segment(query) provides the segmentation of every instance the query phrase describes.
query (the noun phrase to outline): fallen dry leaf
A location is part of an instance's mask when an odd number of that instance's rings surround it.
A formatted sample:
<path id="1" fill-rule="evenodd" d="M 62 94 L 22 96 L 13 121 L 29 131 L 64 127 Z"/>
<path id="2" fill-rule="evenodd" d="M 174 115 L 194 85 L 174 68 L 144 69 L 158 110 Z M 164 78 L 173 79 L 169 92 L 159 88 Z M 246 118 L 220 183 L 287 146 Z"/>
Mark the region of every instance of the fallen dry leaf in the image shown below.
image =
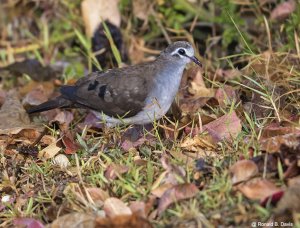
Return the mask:
<path id="1" fill-rule="evenodd" d="M 96 221 L 95 228 L 152 228 L 152 226 L 150 222 L 144 218 L 134 214 L 132 215 L 122 215 L 116 216 L 112 218 L 97 218 Z"/>
<path id="2" fill-rule="evenodd" d="M 253 179 L 245 183 L 241 184 L 237 186 L 237 189 L 243 193 L 247 198 L 257 200 L 264 200 L 265 198 L 270 196 L 276 193 L 277 192 L 281 191 L 281 189 L 277 187 L 271 182 L 265 179 L 257 178 L 255 179 Z"/>
<path id="3" fill-rule="evenodd" d="M 248 180 L 258 174 L 258 170 L 259 171 L 257 166 L 253 161 L 249 160 L 242 160 L 235 163 L 235 164 L 231 166 L 229 170 L 231 174 L 232 185 L 233 184 Z"/>
<path id="4" fill-rule="evenodd" d="M 276 205 L 280 199 L 281 199 L 284 194 L 284 191 L 281 191 L 277 192 L 273 194 L 270 196 L 269 196 L 262 200 L 261 205 L 261 206 L 266 207 L 270 202 L 272 205 Z"/>
<path id="5" fill-rule="evenodd" d="M 145 139 L 147 138 L 142 137 L 144 138 L 140 138 L 136 141 L 134 141 L 134 142 L 127 139 L 125 139 L 122 143 L 121 148 L 126 151 L 128 151 L 133 148 L 136 148 L 141 145 L 148 140 Z"/>
<path id="6" fill-rule="evenodd" d="M 58 166 L 63 169 L 63 168 L 67 168 L 70 164 L 69 160 L 64 154 L 60 154 L 54 157 L 52 162 L 53 164 Z"/>
<path id="7" fill-rule="evenodd" d="M 23 107 L 20 102 L 16 92 L 12 90 L 7 93 L 7 96 L 4 103 L 1 108 L 0 113 L 0 134 L 10 135 L 11 134 L 17 134 L 21 132 L 23 130 L 29 129 L 30 130 L 34 130 L 38 132 L 42 132 L 44 127 L 33 124 L 31 124 L 28 115 Z"/>
<path id="8" fill-rule="evenodd" d="M 72 213 L 59 217 L 49 225 L 47 225 L 47 228 L 62 228 L 66 227 L 71 228 L 77 228 L 81 227 L 88 228 L 95 228 L 97 216 L 92 214 L 76 213 Z"/>
<path id="9" fill-rule="evenodd" d="M 186 184 L 182 184 L 174 186 L 165 192 L 162 196 L 159 201 L 158 209 L 158 213 L 159 215 L 167 209 L 169 205 L 180 200 L 187 199 L 194 197 L 199 191 L 198 189 L 194 184 L 190 183 L 184 183 Z"/>
<path id="10" fill-rule="evenodd" d="M 197 110 L 205 105 L 210 98 L 214 97 L 215 92 L 214 89 L 206 87 L 203 78 L 202 74 L 203 74 L 202 70 L 198 67 L 191 67 L 191 68 L 184 72 L 184 73 L 179 94 L 179 107 L 182 112 L 187 113 L 193 113 L 197 111 Z"/>
<path id="11" fill-rule="evenodd" d="M 261 139 L 264 139 L 277 136 L 282 135 L 293 133 L 296 134 L 300 134 L 300 128 L 298 127 L 291 126 L 283 127 L 276 123 L 277 124 L 271 124 L 263 128 L 261 134 Z"/>
<path id="12" fill-rule="evenodd" d="M 151 8 L 152 1 L 148 0 L 133 0 L 133 4 L 132 2 L 133 8 L 133 15 L 137 18 L 147 21 L 148 18 L 151 12 L 150 6 Z"/>
<path id="13" fill-rule="evenodd" d="M 153 184 L 152 187 L 151 193 L 157 197 L 161 197 L 165 192 L 174 186 L 178 185 L 180 179 L 183 180 L 186 175 L 186 174 L 185 170 L 181 167 L 176 165 L 171 162 L 168 156 L 165 155 L 164 154 L 160 160 L 165 171 L 160 174 Z"/>
<path id="14" fill-rule="evenodd" d="M 265 139 L 260 140 L 260 149 L 269 153 L 271 153 L 280 152 L 280 148 L 284 145 L 290 148 L 295 148 L 299 145 L 300 141 L 300 133 L 292 133 L 290 134 L 280 135 L 272 137 Z"/>
<path id="15" fill-rule="evenodd" d="M 140 216 L 144 218 L 148 217 L 147 216 L 146 207 L 146 203 L 142 201 L 132 201 L 134 202 L 130 202 L 129 208 L 131 209 L 132 213 Z"/>
<path id="16" fill-rule="evenodd" d="M 288 183 L 287 181 L 289 187 L 294 186 L 292 185 L 296 185 L 300 186 L 300 174 L 299 176 L 292 178 L 288 179 Z"/>
<path id="17" fill-rule="evenodd" d="M 86 188 L 86 190 L 93 202 L 94 202 L 95 206 L 99 208 L 103 206 L 105 200 L 109 198 L 109 194 L 105 191 L 99 188 L 93 187 L 89 188 Z"/>
<path id="18" fill-rule="evenodd" d="M 134 36 L 131 36 L 130 39 L 130 43 L 128 49 L 128 56 L 130 59 L 132 64 L 137 64 L 142 62 L 146 62 L 145 53 L 145 41 L 143 38 L 139 38 Z"/>
<path id="19" fill-rule="evenodd" d="M 103 205 L 103 201 L 108 198 L 108 195 L 103 191 L 99 189 L 99 190 L 92 188 L 86 188 L 81 186 L 77 183 L 69 183 L 65 188 L 63 192 L 64 195 L 72 196 L 74 201 L 78 201 L 80 203 L 84 205 L 92 205 L 96 207 L 101 206 Z"/>
<path id="20" fill-rule="evenodd" d="M 296 184 L 291 186 L 286 189 L 283 196 L 278 203 L 276 208 L 275 210 L 274 217 L 275 221 L 282 222 L 289 222 L 293 221 L 293 215 L 299 214 L 300 212 L 300 203 L 299 205 L 300 199 L 300 190 L 299 192 L 300 185 Z"/>
<path id="21" fill-rule="evenodd" d="M 109 1 L 105 0 L 84 0 L 81 4 L 81 9 L 85 26 L 86 32 L 89 37 L 93 37 L 94 33 L 102 21 L 106 21 L 107 20 L 114 25 L 118 27 L 120 26 L 121 21 L 121 17 L 118 5 L 119 4 L 119 0 L 113 0 Z"/>
<path id="22" fill-rule="evenodd" d="M 192 138 L 190 137 L 188 137 L 182 142 L 180 146 L 185 149 L 191 151 L 195 151 L 195 152 L 199 151 L 199 148 L 208 149 L 215 149 L 216 147 L 212 138 L 212 137 L 204 135 L 198 135 Z"/>
<path id="23" fill-rule="evenodd" d="M 146 129 L 150 131 L 153 127 L 149 125 L 146 125 L 142 127 L 140 126 L 134 126 L 128 129 L 123 133 L 122 137 L 122 141 L 121 148 L 125 150 L 125 151 L 129 151 L 130 149 L 137 148 L 146 142 L 150 143 L 150 144 L 155 141 L 155 138 L 149 134 L 145 135 L 144 132 L 145 128 Z"/>
<path id="24" fill-rule="evenodd" d="M 236 92 L 233 87 L 226 85 L 222 88 L 219 88 L 217 89 L 215 94 L 215 98 L 218 102 L 221 108 L 222 107 L 226 107 L 226 105 L 231 105 L 235 100 L 235 102 L 239 100 L 238 99 Z"/>
<path id="25" fill-rule="evenodd" d="M 44 225 L 39 221 L 35 219 L 31 218 L 16 218 L 18 219 L 14 219 L 13 222 L 14 226 L 18 227 L 35 228 L 44 228 Z"/>
<path id="26" fill-rule="evenodd" d="M 45 91 L 45 87 L 44 89 L 43 85 L 40 85 L 36 87 L 28 93 L 26 95 L 22 102 L 24 106 L 25 105 L 35 106 L 47 101 L 49 97 L 47 93 Z"/>
<path id="27" fill-rule="evenodd" d="M 103 124 L 99 122 L 101 122 L 93 112 L 89 112 L 86 116 L 83 122 L 79 123 L 77 126 L 78 128 L 82 130 L 83 129 L 86 127 L 89 128 L 96 128 L 101 129 L 103 126 Z"/>
<path id="28" fill-rule="evenodd" d="M 274 20 L 281 20 L 285 19 L 291 15 L 296 9 L 297 4 L 296 3 L 294 0 L 289 0 L 285 2 L 280 3 L 282 4 L 277 5 L 275 9 L 271 12 L 270 18 Z"/>
<path id="29" fill-rule="evenodd" d="M 104 204 L 103 209 L 105 212 L 107 217 L 112 218 L 116 216 L 125 215 L 132 215 L 132 212 L 129 207 L 124 204 L 121 200 L 112 197 L 105 200 Z"/>
<path id="30" fill-rule="evenodd" d="M 54 85 L 52 81 L 39 82 L 35 81 L 31 81 L 24 86 L 25 87 L 20 88 L 20 95 L 25 97 L 30 93 L 36 89 L 38 88 L 39 89 L 43 90 L 43 96 L 46 96 L 48 99 L 53 93 L 54 89 Z M 35 96 L 37 95 L 37 94 L 32 98 L 37 99 L 39 98 Z"/>
<path id="31" fill-rule="evenodd" d="M 54 157 L 61 149 L 61 148 L 56 145 L 56 141 L 55 143 L 53 143 L 46 147 L 42 150 L 39 152 L 38 157 L 41 158 L 49 159 Z"/>
<path id="32" fill-rule="evenodd" d="M 71 122 L 73 121 L 74 117 L 72 113 L 68 111 L 67 111 L 63 110 L 65 111 L 60 111 L 54 118 L 50 123 L 57 122 L 59 123 L 61 131 L 62 130 L 66 130 L 68 129 Z"/>
<path id="33" fill-rule="evenodd" d="M 259 155 L 254 157 L 251 159 L 257 166 L 259 170 L 259 172 L 263 172 L 266 171 L 270 173 L 274 172 L 278 172 L 278 159 L 280 159 L 280 155 L 276 153 L 270 154 L 263 153 Z"/>
<path id="34" fill-rule="evenodd" d="M 217 69 L 215 75 L 216 73 L 216 79 L 220 81 L 225 81 L 237 78 L 239 78 L 242 74 L 239 70 L 235 69 L 226 69 L 228 70 L 221 69 Z"/>
<path id="35" fill-rule="evenodd" d="M 118 175 L 120 175 L 128 172 L 129 168 L 128 166 L 119 164 L 110 164 L 106 169 L 104 174 L 107 179 L 112 180 L 116 179 Z"/>
<path id="36" fill-rule="evenodd" d="M 168 183 L 164 183 L 166 184 L 162 184 L 152 190 L 151 191 L 152 194 L 158 198 L 161 198 L 165 192 L 174 186 L 174 184 Z M 164 174 L 167 172 L 163 173 Z"/>
<path id="37" fill-rule="evenodd" d="M 56 142 L 57 139 L 53 136 L 49 135 L 44 135 L 41 140 L 42 143 L 46 145 L 49 145 Z"/>
<path id="38" fill-rule="evenodd" d="M 78 150 L 81 148 L 79 144 L 76 142 L 75 141 L 71 135 L 72 134 L 67 134 L 69 135 L 65 135 L 62 137 L 62 141 L 65 146 L 66 147 L 64 151 L 66 155 L 67 154 L 73 154 Z"/>
<path id="39" fill-rule="evenodd" d="M 241 121 L 237 116 L 235 111 L 232 112 L 221 117 L 203 126 L 203 130 L 206 130 L 213 138 L 215 142 L 218 142 L 222 140 L 231 141 L 231 140 L 236 138 L 239 133 L 240 133 L 242 128 Z"/>

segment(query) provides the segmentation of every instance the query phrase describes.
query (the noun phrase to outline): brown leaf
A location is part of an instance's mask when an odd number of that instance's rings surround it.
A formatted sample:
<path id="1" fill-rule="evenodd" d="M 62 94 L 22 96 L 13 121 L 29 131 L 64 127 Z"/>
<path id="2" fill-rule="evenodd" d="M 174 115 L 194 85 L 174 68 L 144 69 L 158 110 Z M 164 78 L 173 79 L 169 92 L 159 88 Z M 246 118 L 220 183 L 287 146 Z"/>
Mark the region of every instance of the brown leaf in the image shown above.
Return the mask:
<path id="1" fill-rule="evenodd" d="M 231 178 L 232 182 L 232 184 L 235 184 L 244 181 L 248 180 L 258 174 L 258 168 L 256 164 L 253 161 L 249 160 L 242 160 L 235 163 L 235 164 L 231 166 L 229 170 L 232 176 Z"/>
<path id="2" fill-rule="evenodd" d="M 132 2 L 133 8 L 133 15 L 137 18 L 141 19 L 142 20 L 147 20 L 149 15 L 150 15 L 151 11 L 150 6 L 151 8 L 151 2 L 153 1 L 145 0 L 133 0 L 133 4 Z"/>
<path id="3" fill-rule="evenodd" d="M 213 137 L 202 135 L 198 135 L 192 138 L 190 137 L 188 137 L 181 143 L 180 147 L 188 150 L 191 151 L 195 151 L 195 152 L 199 151 L 199 148 L 210 149 L 215 149 L 216 147 L 212 138 Z"/>
<path id="4" fill-rule="evenodd" d="M 152 228 L 152 226 L 150 222 L 144 218 L 141 217 L 137 215 L 133 214 L 134 215 L 122 215 L 116 216 L 112 218 L 97 218 L 96 221 L 95 228 Z"/>
<path id="5" fill-rule="evenodd" d="M 260 204 L 262 205 L 260 206 L 266 207 L 270 202 L 272 205 L 276 205 L 280 199 L 281 199 L 284 194 L 284 191 L 282 190 L 280 191 L 275 193 L 269 196 L 262 200 Z"/>
<path id="6" fill-rule="evenodd" d="M 35 106 L 47 101 L 48 99 L 48 94 L 46 93 L 44 88 L 43 85 L 40 85 L 36 87 L 28 93 L 26 95 L 22 102 L 24 106 L 28 105 Z"/>
<path id="7" fill-rule="evenodd" d="M 91 128 L 99 128 L 99 129 L 103 127 L 103 123 L 100 123 L 99 119 L 97 117 L 93 112 L 89 112 L 86 116 L 83 122 L 79 123 L 77 126 L 78 128 L 82 130 L 83 129 L 86 127 Z"/>
<path id="8" fill-rule="evenodd" d="M 119 164 L 110 164 L 106 169 L 104 174 L 107 179 L 112 180 L 116 179 L 118 175 L 124 174 L 124 173 L 128 172 L 129 168 L 128 166 Z"/>
<path id="9" fill-rule="evenodd" d="M 263 172 L 266 171 L 270 173 L 279 171 L 278 170 L 278 159 L 280 159 L 280 155 L 276 153 L 272 154 L 268 154 L 264 153 L 263 154 L 256 156 L 251 159 L 257 166 L 259 170 L 259 172 Z"/>
<path id="10" fill-rule="evenodd" d="M 62 111 L 58 113 L 53 120 L 54 121 L 58 122 L 60 125 L 64 125 L 62 124 L 69 126 L 72 121 L 73 121 L 74 117 L 72 113 L 68 111 Z"/>
<path id="11" fill-rule="evenodd" d="M 236 137 L 241 131 L 242 127 L 240 119 L 239 119 L 236 114 L 234 110 L 233 112 L 232 112 L 221 117 L 203 126 L 203 129 L 207 131 L 213 138 L 215 142 L 218 142 L 222 140 L 230 141 Z"/>
<path id="12" fill-rule="evenodd" d="M 17 134 L 24 130 L 28 129 L 33 130 L 40 132 L 43 131 L 43 127 L 37 125 L 31 124 L 28 115 L 21 104 L 15 91 L 11 90 L 13 91 L 8 92 L 4 103 L 1 108 L 0 113 L 0 134 Z"/>
<path id="13" fill-rule="evenodd" d="M 155 140 L 155 138 L 149 134 L 145 135 L 144 132 L 145 128 L 146 129 L 150 131 L 153 127 L 152 125 L 144 125 L 143 127 L 136 125 L 138 126 L 134 126 L 126 130 L 122 135 L 122 142 L 121 146 L 125 151 L 129 151 L 130 149 L 137 148 L 146 142 L 151 143 Z"/>
<path id="14" fill-rule="evenodd" d="M 73 121 L 74 117 L 72 113 L 68 111 L 60 111 L 54 118 L 51 122 L 58 122 L 60 126 L 61 129 L 64 130 L 68 129 L 69 126 L 72 121 Z"/>
<path id="15" fill-rule="evenodd" d="M 289 222 L 293 221 L 293 215 L 298 214 L 300 213 L 300 203 L 299 205 L 300 199 L 300 193 L 299 189 L 300 187 L 299 183 L 291 186 L 286 189 L 283 196 L 278 203 L 276 208 L 275 210 L 274 219 L 279 222 Z"/>
<path id="16" fill-rule="evenodd" d="M 289 187 L 294 186 L 292 185 L 296 185 L 300 186 L 300 174 L 299 176 L 292 178 L 288 179 L 288 183 L 287 181 Z"/>
<path id="17" fill-rule="evenodd" d="M 39 82 L 35 81 L 31 81 L 19 90 L 21 95 L 22 96 L 26 95 L 37 89 L 40 90 L 42 90 L 43 96 L 46 96 L 48 99 L 52 94 L 54 90 L 54 85 L 52 81 Z M 38 98 L 35 94 L 33 97 L 34 99 L 38 99 Z M 31 96 L 33 95 L 28 95 Z"/>
<path id="18" fill-rule="evenodd" d="M 194 184 L 190 183 L 186 183 L 184 184 L 176 185 L 165 192 L 161 198 L 160 197 L 158 208 L 158 214 L 160 214 L 165 211 L 168 207 L 170 205 L 175 202 L 178 202 L 179 200 L 188 199 L 194 197 L 199 191 L 197 187 Z"/>
<path id="19" fill-rule="evenodd" d="M 183 98 L 179 100 L 179 107 L 181 111 L 181 112 L 190 114 L 190 113 L 192 114 L 196 112 L 201 108 L 206 105 L 207 101 L 211 98 L 210 97 L 206 97 L 196 98 L 190 97 L 188 98 Z"/>
<path id="20" fill-rule="evenodd" d="M 161 198 L 165 192 L 174 186 L 174 184 L 168 183 L 164 183 L 166 184 L 162 184 L 152 190 L 151 189 L 151 193 L 155 196 L 159 198 Z"/>
<path id="21" fill-rule="evenodd" d="M 13 222 L 14 226 L 17 227 L 36 228 L 44 228 L 44 225 L 39 221 L 35 219 L 31 218 L 16 218 L 18 219 L 14 219 Z"/>
<path id="22" fill-rule="evenodd" d="M 109 194 L 105 191 L 99 188 L 93 187 L 89 188 L 86 188 L 86 190 L 89 195 L 94 202 L 95 205 L 100 208 L 102 206 L 103 206 L 105 200 L 109 198 Z"/>
<path id="23" fill-rule="evenodd" d="M 281 152 L 280 151 L 280 149 L 282 145 L 286 145 L 286 146 L 291 148 L 295 148 L 299 145 L 300 141 L 300 133 L 293 133 L 289 134 L 276 136 L 269 138 L 260 140 L 260 149 L 269 153 Z"/>
<path id="24" fill-rule="evenodd" d="M 170 183 L 174 185 L 176 185 L 178 184 L 178 180 L 179 178 L 183 179 L 186 175 L 186 173 L 183 167 L 176 165 L 171 162 L 170 158 L 164 155 L 160 160 L 164 169 L 166 170 L 166 174 L 162 180 L 161 178 L 161 183 Z"/>
<path id="25" fill-rule="evenodd" d="M 235 69 L 228 69 L 226 70 L 222 69 L 218 69 L 216 72 L 216 79 L 220 81 L 224 81 L 232 79 L 239 78 L 242 74 L 239 70 Z"/>
<path id="26" fill-rule="evenodd" d="M 39 152 L 38 156 L 39 158 L 43 158 L 47 159 L 52 158 L 62 149 L 56 145 L 56 141 L 55 143 L 53 143 L 46 147 L 42 150 Z"/>
<path id="27" fill-rule="evenodd" d="M 128 56 L 130 59 L 132 64 L 137 64 L 142 62 L 146 62 L 147 60 L 145 57 L 145 50 L 147 50 L 147 48 L 145 46 L 145 40 L 142 38 L 131 36 L 130 39 L 130 41 L 128 49 Z"/>
<path id="28" fill-rule="evenodd" d="M 107 217 L 112 218 L 116 216 L 125 215 L 132 215 L 132 212 L 129 207 L 124 204 L 121 200 L 112 197 L 105 200 L 104 204 L 103 209 L 105 212 Z"/>
<path id="29" fill-rule="evenodd" d="M 291 126 L 286 127 L 278 126 L 278 124 L 272 124 L 263 128 L 261 134 L 261 138 L 263 139 L 272 137 L 282 135 L 293 133 L 296 134 L 300 134 L 300 128 Z"/>
<path id="30" fill-rule="evenodd" d="M 122 143 L 121 148 L 125 150 L 126 151 L 128 151 L 133 148 L 136 148 L 141 145 L 146 141 L 147 141 L 146 138 L 141 138 L 136 141 L 134 141 L 134 142 L 127 139 L 125 139 Z"/>
<path id="31" fill-rule="evenodd" d="M 192 113 L 196 112 L 199 108 L 203 107 L 210 98 L 213 97 L 215 92 L 214 89 L 208 88 L 206 88 L 203 78 L 202 73 L 203 75 L 201 68 L 197 67 L 191 67 L 191 68 L 184 72 L 184 73 L 179 94 L 179 107 L 182 112 L 187 113 Z"/>
<path id="32" fill-rule="evenodd" d="M 293 0 L 289 0 L 287 1 L 282 3 L 276 6 L 276 7 L 271 13 L 270 18 L 274 20 L 281 20 L 285 19 L 291 15 L 295 10 L 297 5 L 295 1 Z"/>
<path id="33" fill-rule="evenodd" d="M 146 218 L 147 216 L 146 207 L 146 203 L 142 201 L 133 201 L 135 202 L 130 202 L 130 205 L 129 206 L 133 214 L 139 215 L 141 217 Z"/>
<path id="34" fill-rule="evenodd" d="M 218 102 L 221 108 L 222 107 L 226 107 L 226 105 L 230 105 L 233 101 L 238 101 L 238 99 L 235 91 L 233 87 L 226 85 L 222 88 L 219 88 L 217 89 L 215 94 L 215 98 Z"/>
<path id="35" fill-rule="evenodd" d="M 94 228 L 96 224 L 96 220 L 97 216 L 96 215 L 80 213 L 72 213 L 59 217 L 49 225 L 46 227 L 51 228 L 64 228 L 62 227 L 75 228 L 81 227 L 88 228 Z"/>
<path id="36" fill-rule="evenodd" d="M 120 27 L 121 19 L 120 11 L 118 6 L 119 0 L 113 0 L 109 1 L 105 0 L 84 0 L 81 4 L 81 9 L 85 26 L 86 32 L 89 37 L 93 37 L 95 31 L 98 27 L 101 22 L 107 20 L 114 25 L 118 27 Z"/>
<path id="37" fill-rule="evenodd" d="M 42 143 L 46 145 L 49 145 L 56 142 L 57 141 L 55 137 L 50 135 L 44 135 L 41 140 Z"/>
<path id="38" fill-rule="evenodd" d="M 80 147 L 71 136 L 72 135 L 66 136 L 68 135 L 64 135 L 62 138 L 62 141 L 66 148 L 64 152 L 67 154 L 74 154 L 79 148 L 80 150 Z"/>
<path id="39" fill-rule="evenodd" d="M 241 184 L 237 186 L 238 190 L 242 192 L 247 198 L 251 199 L 262 200 L 269 196 L 270 196 L 277 192 L 281 191 L 281 189 L 277 187 L 271 182 L 265 179 L 256 178 L 245 183 Z"/>

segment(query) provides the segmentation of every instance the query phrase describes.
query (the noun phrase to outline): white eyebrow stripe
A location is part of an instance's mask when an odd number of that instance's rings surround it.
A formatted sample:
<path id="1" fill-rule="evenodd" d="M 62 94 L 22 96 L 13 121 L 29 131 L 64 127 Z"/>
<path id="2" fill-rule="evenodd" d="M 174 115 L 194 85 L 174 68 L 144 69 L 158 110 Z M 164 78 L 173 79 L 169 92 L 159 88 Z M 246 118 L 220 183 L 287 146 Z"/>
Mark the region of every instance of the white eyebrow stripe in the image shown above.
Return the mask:
<path id="1" fill-rule="evenodd" d="M 177 48 L 176 50 L 171 53 L 171 55 L 177 54 L 181 57 L 183 56 L 178 53 L 178 51 L 180 49 L 182 49 L 186 51 L 186 49 L 185 48 Z"/>

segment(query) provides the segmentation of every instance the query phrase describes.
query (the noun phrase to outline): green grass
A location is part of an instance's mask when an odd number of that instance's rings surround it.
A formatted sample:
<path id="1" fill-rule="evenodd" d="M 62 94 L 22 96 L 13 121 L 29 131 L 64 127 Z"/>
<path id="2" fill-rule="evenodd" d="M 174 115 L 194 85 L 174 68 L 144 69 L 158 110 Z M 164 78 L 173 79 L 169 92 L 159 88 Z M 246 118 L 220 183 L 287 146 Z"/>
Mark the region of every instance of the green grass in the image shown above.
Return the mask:
<path id="1" fill-rule="evenodd" d="M 264 27 L 263 34 L 256 41 L 244 24 L 240 10 L 243 6 L 234 4 L 230 1 L 218 1 L 222 7 L 210 1 L 206 7 L 198 3 L 195 7 L 185 0 L 163 1 L 161 5 L 155 4 L 147 22 L 142 29 L 142 22 L 133 16 L 130 1 L 121 0 L 121 12 L 124 20 L 121 29 L 124 33 L 125 44 L 130 44 L 130 36 L 143 39 L 147 48 L 162 49 L 166 44 L 166 37 L 173 39 L 194 39 L 196 44 L 200 43 L 198 36 L 192 37 L 189 29 L 194 18 L 198 18 L 200 22 L 208 22 L 213 31 L 221 27 L 218 34 L 210 34 L 204 42 L 212 47 L 205 53 L 204 77 L 207 87 L 217 89 L 229 85 L 235 87 L 240 96 L 242 91 L 250 95 L 257 94 L 263 108 L 271 112 L 267 115 L 260 118 L 255 111 L 249 112 L 244 110 L 242 101 L 228 102 L 223 108 L 211 102 L 195 114 L 186 114 L 190 122 L 181 123 L 182 119 L 174 120 L 169 117 L 153 123 L 153 128 L 150 132 L 144 131 L 145 136 L 152 136 L 154 143 L 147 142 L 135 149 L 124 151 L 121 147 L 121 137 L 129 127 L 104 128 L 101 132 L 85 129 L 76 133 L 75 140 L 81 147 L 75 155 L 68 155 L 71 165 L 67 170 L 54 166 L 50 159 L 45 161 L 29 156 L 17 155 L 11 156 L 0 152 L 0 168 L 3 172 L 0 178 L 0 196 L 4 196 L 7 188 L 19 198 L 24 197 L 22 202 L 7 204 L 0 216 L 0 225 L 11 225 L 14 218 L 21 217 L 35 217 L 46 223 L 52 222 L 53 218 L 48 217 L 48 207 L 67 209 L 71 211 L 92 212 L 103 210 L 89 200 L 83 189 L 90 187 L 98 187 L 108 192 L 111 197 L 116 197 L 127 203 L 134 201 L 147 201 L 162 174 L 165 170 L 160 160 L 162 155 L 166 155 L 174 166 L 182 168 L 186 173 L 184 177 L 176 176 L 178 183 L 194 183 L 201 189 L 194 198 L 175 203 L 150 223 L 157 227 L 164 227 L 169 224 L 175 224 L 193 222 L 204 224 L 208 227 L 223 226 L 250 226 L 252 221 L 268 221 L 273 212 L 273 206 L 262 207 L 257 201 L 248 199 L 232 187 L 228 168 L 243 156 L 250 159 L 249 148 L 253 149 L 254 156 L 261 154 L 259 141 L 265 127 L 271 123 L 286 121 L 285 110 L 291 113 L 300 113 L 299 93 L 300 89 L 299 48 L 299 23 L 299 18 L 296 14 L 282 24 L 282 29 L 276 29 L 275 21 L 268 24 L 256 3 L 248 7 L 255 12 L 256 24 L 258 28 Z M 22 49 L 17 45 L 12 47 L 12 51 L 1 46 L 0 51 L 1 66 L 7 64 L 21 55 L 35 58 L 44 64 L 66 61 L 71 63 L 59 79 L 64 83 L 80 78 L 87 68 L 90 72 L 93 64 L 102 69 L 91 49 L 91 41 L 85 36 L 82 19 L 79 13 L 79 1 L 74 2 L 62 1 L 59 12 L 53 16 L 53 20 L 43 21 L 37 20 L 41 33 L 36 37 L 25 27 L 26 38 L 31 41 Z M 232 143 L 224 142 L 217 143 L 214 149 L 204 147 L 204 151 L 214 150 L 213 156 L 201 156 L 211 167 L 210 173 L 206 174 L 196 170 L 195 161 L 188 160 L 184 153 L 188 152 L 180 146 L 186 138 L 193 138 L 192 134 L 186 134 L 182 126 L 197 127 L 201 118 L 208 115 L 216 117 L 231 113 L 235 109 L 242 122 L 242 131 Z M 244 61 L 248 63 L 240 70 L 241 78 L 220 81 L 216 77 L 216 70 L 221 69 L 235 69 L 235 63 Z M 129 168 L 128 172 L 119 175 L 112 181 L 104 175 L 109 164 L 124 165 Z M 113 57 L 120 68 L 122 61 L 121 56 L 105 23 L 105 33 L 109 41 Z M 275 180 L 278 185 L 285 187 L 283 164 L 279 161 L 277 165 L 278 175 Z M 82 112 L 74 112 L 75 118 L 69 129 L 75 133 L 77 124 L 83 119 Z M 47 126 L 48 134 L 58 139 L 62 134 L 60 130 Z M 175 139 L 167 139 L 163 131 L 170 128 L 174 129 Z M 233 54 L 228 50 L 233 41 L 237 42 L 237 52 Z M 263 53 L 271 47 L 273 51 L 268 60 Z M 137 155 L 146 162 L 142 165 L 136 164 Z M 222 36 L 222 41 L 218 43 L 211 42 L 218 36 Z M 278 101 L 285 96 L 285 106 L 280 106 Z M 284 88 L 284 93 L 277 93 L 277 88 Z M 204 27 L 199 27 L 197 32 L 205 31 Z M 37 148 L 41 149 L 45 146 L 40 143 Z M 178 29 L 176 34 L 169 29 Z M 299 123 L 292 122 L 293 125 L 299 127 Z M 258 63 L 263 66 L 263 70 L 259 69 Z M 72 44 L 76 41 L 80 47 Z M 261 176 L 266 177 L 265 171 Z M 194 153 L 197 158 L 199 153 Z"/>

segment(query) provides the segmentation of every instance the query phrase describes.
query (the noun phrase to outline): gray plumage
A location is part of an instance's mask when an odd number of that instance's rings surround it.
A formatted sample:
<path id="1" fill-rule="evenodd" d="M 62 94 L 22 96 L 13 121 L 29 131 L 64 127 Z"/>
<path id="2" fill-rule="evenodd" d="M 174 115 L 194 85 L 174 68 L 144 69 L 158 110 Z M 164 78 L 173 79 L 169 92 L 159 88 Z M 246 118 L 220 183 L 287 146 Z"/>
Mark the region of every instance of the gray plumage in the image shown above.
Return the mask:
<path id="1" fill-rule="evenodd" d="M 121 68 L 117 68 L 102 72 L 95 72 L 77 81 L 75 85 L 71 86 L 64 86 L 60 88 L 61 95 L 55 99 L 46 102 L 29 110 L 28 113 L 40 112 L 55 108 L 85 108 L 93 110 L 98 117 L 110 125 L 115 125 L 123 123 L 128 124 L 144 124 L 149 123 L 164 116 L 170 107 L 178 90 L 183 72 L 186 64 L 193 61 L 200 66 L 200 62 L 194 56 L 194 51 L 192 46 L 188 42 L 180 41 L 169 45 L 158 57 L 157 59 L 152 62 Z"/>

